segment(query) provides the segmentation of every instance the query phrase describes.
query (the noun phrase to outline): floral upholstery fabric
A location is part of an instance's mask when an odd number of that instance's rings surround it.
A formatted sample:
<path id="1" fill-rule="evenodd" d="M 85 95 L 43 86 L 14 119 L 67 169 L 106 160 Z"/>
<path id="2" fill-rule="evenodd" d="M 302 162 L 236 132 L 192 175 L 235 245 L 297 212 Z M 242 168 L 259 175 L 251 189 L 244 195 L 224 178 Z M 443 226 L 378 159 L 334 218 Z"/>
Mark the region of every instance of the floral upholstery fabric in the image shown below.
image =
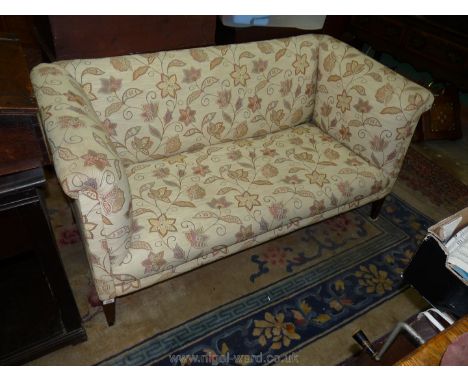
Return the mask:
<path id="1" fill-rule="evenodd" d="M 33 69 L 31 76 L 57 174 L 65 193 L 74 199 L 81 215 L 80 224 L 100 300 L 112 299 L 272 238 L 385 196 L 393 185 L 419 116 L 434 101 L 430 92 L 398 75 L 346 45 L 327 36 L 308 35 L 298 37 L 254 43 L 98 59 L 65 61 L 52 64 L 42 64 Z"/>
<path id="2" fill-rule="evenodd" d="M 119 273 L 127 272 L 138 278 L 152 275 L 214 252 L 225 253 L 231 245 L 250 240 L 260 234 L 308 217 L 319 215 L 340 205 L 355 204 L 365 196 L 381 191 L 386 184 L 381 171 L 368 163 L 316 127 L 309 125 L 302 125 L 281 132 L 207 147 L 195 153 L 182 154 L 164 159 L 130 166 L 127 171 L 132 197 L 132 224 L 134 228 L 129 253 L 121 262 L 113 264 L 113 271 Z"/>
<path id="3" fill-rule="evenodd" d="M 319 127 L 371 163 L 380 168 L 392 179 L 392 185 L 396 179 L 416 126 L 422 113 L 430 109 L 434 99 L 431 92 L 398 74 L 346 44 L 328 36 L 322 36 L 320 44 L 317 84 L 317 92 L 315 100 L 314 120 Z"/>
<path id="4" fill-rule="evenodd" d="M 302 36 L 296 38 L 223 46 L 96 59 L 64 61 L 58 62 L 83 88 L 108 132 L 116 150 L 124 161 L 124 165 L 170 156 L 189 150 L 193 151 L 203 146 L 269 133 L 305 122 L 312 112 L 314 96 L 313 86 L 316 77 L 317 57 L 317 40 Z"/>

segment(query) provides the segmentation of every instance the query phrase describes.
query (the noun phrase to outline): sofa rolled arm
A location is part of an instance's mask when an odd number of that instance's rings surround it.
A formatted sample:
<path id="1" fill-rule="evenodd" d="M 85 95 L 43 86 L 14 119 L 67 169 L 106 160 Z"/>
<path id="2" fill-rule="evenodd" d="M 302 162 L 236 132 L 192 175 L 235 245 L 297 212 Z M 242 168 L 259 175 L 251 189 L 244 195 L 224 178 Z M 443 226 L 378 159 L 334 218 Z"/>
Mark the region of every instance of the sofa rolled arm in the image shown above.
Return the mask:
<path id="1" fill-rule="evenodd" d="M 114 149 L 103 124 L 99 119 L 81 86 L 58 65 L 50 64 L 40 64 L 31 71 L 31 78 L 39 107 L 42 124 L 53 158 L 54 166 L 59 180 L 64 191 L 69 197 L 76 199 L 81 215 L 80 223 L 89 260 L 96 281 L 96 289 L 101 300 L 108 300 L 114 298 L 115 290 L 111 264 L 122 261 L 128 252 L 127 246 L 130 239 L 130 207 L 131 195 L 127 177 L 120 159 Z"/>
<path id="2" fill-rule="evenodd" d="M 397 177 L 417 124 L 422 113 L 430 109 L 434 100 L 432 93 L 423 87 L 405 78 L 354 48 L 329 36 L 322 36 L 319 46 L 316 97 L 313 117 L 318 126 L 371 164 L 381 169 L 388 181 L 381 188 L 390 190 Z"/>

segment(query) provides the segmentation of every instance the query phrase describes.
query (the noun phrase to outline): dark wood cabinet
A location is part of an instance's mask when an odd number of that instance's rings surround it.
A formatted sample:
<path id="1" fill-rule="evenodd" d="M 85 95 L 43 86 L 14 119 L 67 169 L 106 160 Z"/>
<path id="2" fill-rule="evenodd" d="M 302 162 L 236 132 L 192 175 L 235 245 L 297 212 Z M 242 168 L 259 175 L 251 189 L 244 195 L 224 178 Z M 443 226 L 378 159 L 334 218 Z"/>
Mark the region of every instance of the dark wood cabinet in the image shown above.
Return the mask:
<path id="1" fill-rule="evenodd" d="M 42 133 L 36 115 L 38 111 L 33 95 L 26 61 L 19 41 L 0 33 L 0 242 L 0 364 L 21 364 L 67 344 L 85 340 L 87 335 L 81 325 L 81 319 L 61 261 L 49 221 L 42 194 L 45 179 L 42 166 L 50 163 Z"/>

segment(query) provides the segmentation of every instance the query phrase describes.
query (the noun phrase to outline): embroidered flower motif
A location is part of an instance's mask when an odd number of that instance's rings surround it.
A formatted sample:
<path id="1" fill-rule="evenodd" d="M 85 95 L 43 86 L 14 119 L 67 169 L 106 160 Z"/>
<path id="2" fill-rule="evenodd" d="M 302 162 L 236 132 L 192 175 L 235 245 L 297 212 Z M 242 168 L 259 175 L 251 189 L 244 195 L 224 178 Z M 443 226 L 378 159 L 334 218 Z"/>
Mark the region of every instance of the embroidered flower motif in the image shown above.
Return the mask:
<path id="1" fill-rule="evenodd" d="M 164 186 L 157 189 L 151 189 L 148 194 L 149 197 L 156 200 L 160 200 L 167 203 L 171 203 L 171 201 L 169 198 L 172 193 L 172 190 L 166 189 L 168 188 Z"/>
<path id="2" fill-rule="evenodd" d="M 269 211 L 275 220 L 282 220 L 286 217 L 287 211 L 286 207 L 285 209 L 283 203 L 274 203 L 269 207 Z"/>
<path id="3" fill-rule="evenodd" d="M 295 184 L 299 184 L 303 182 L 304 181 L 297 176 L 298 175 L 294 175 L 292 176 L 286 176 L 282 181 L 285 183 L 295 185 Z"/>
<path id="4" fill-rule="evenodd" d="M 113 123 L 108 119 L 106 118 L 104 121 L 102 126 L 105 131 L 106 131 L 108 135 L 112 136 L 116 136 L 117 135 L 116 130 L 117 123 Z"/>
<path id="5" fill-rule="evenodd" d="M 312 83 L 308 83 L 306 86 L 305 94 L 309 97 L 313 97 L 311 96 L 313 95 L 315 90 L 314 88 L 314 84 Z"/>
<path id="6" fill-rule="evenodd" d="M 270 312 L 265 312 L 265 320 L 254 320 L 255 327 L 253 331 L 253 336 L 259 337 L 258 340 L 259 344 L 263 347 L 265 347 L 270 339 L 272 341 L 269 349 L 275 350 L 279 350 L 282 346 L 287 347 L 291 344 L 291 340 L 298 340 L 302 337 L 296 333 L 294 324 L 290 322 L 284 322 L 284 313 L 280 313 L 273 316 Z"/>
<path id="7" fill-rule="evenodd" d="M 38 69 L 40 74 L 43 76 L 50 75 L 59 75 L 64 73 L 58 69 L 54 67 L 48 66 L 46 67 L 42 67 Z"/>
<path id="8" fill-rule="evenodd" d="M 349 181 L 342 181 L 337 184 L 339 191 L 341 192 L 344 197 L 351 197 L 352 195 L 353 188 L 349 183 Z"/>
<path id="9" fill-rule="evenodd" d="M 275 125 L 280 126 L 281 122 L 281 121 L 284 117 L 285 114 L 284 113 L 283 109 L 279 109 L 281 110 L 272 110 L 271 114 L 270 116 L 271 120 Z"/>
<path id="10" fill-rule="evenodd" d="M 328 117 L 330 114 L 332 110 L 332 107 L 327 103 L 323 103 L 320 110 L 321 110 L 321 115 L 324 117 Z"/>
<path id="11" fill-rule="evenodd" d="M 385 271 L 379 271 L 377 267 L 372 263 L 368 268 L 362 265 L 360 267 L 360 271 L 355 272 L 355 276 L 357 277 L 360 285 L 366 288 L 366 293 L 376 293 L 379 295 L 385 294 L 385 291 L 391 291 L 392 289 L 393 281 L 388 278 L 388 273 Z"/>
<path id="12" fill-rule="evenodd" d="M 151 226 L 150 228 L 150 232 L 158 232 L 162 237 L 166 236 L 168 232 L 177 232 L 177 229 L 174 224 L 176 220 L 177 219 L 169 218 L 165 215 L 167 214 L 162 214 L 156 219 L 152 218 L 147 220 Z"/>
<path id="13" fill-rule="evenodd" d="M 191 230 L 185 233 L 185 238 L 186 237 L 192 247 L 199 249 L 204 248 L 206 245 L 206 241 L 208 240 L 208 236 L 204 234 L 203 230 L 201 227 L 196 229 L 191 229 Z"/>
<path id="14" fill-rule="evenodd" d="M 290 93 L 292 86 L 292 79 L 288 79 L 280 82 L 280 92 L 281 96 L 285 97 L 286 96 Z"/>
<path id="15" fill-rule="evenodd" d="M 375 97 L 377 101 L 381 103 L 388 104 L 391 100 L 392 97 L 394 93 L 394 90 L 392 86 L 388 83 L 376 90 L 376 92 Z"/>
<path id="16" fill-rule="evenodd" d="M 232 161 L 236 161 L 242 157 L 242 154 L 240 150 L 236 150 L 228 153 L 228 158 Z"/>
<path id="17" fill-rule="evenodd" d="M 257 61 L 253 61 L 253 73 L 257 74 L 261 73 L 265 71 L 268 65 L 268 61 L 260 59 Z"/>
<path id="18" fill-rule="evenodd" d="M 241 195 L 236 195 L 235 197 L 238 202 L 238 207 L 244 207 L 250 211 L 255 206 L 260 206 L 261 204 L 258 200 L 259 195 L 255 194 L 250 194 L 250 193 L 246 191 Z"/>
<path id="19" fill-rule="evenodd" d="M 373 151 L 380 152 L 384 151 L 387 147 L 389 143 L 390 142 L 386 140 L 376 135 L 375 135 L 369 143 Z"/>
<path id="20" fill-rule="evenodd" d="M 214 123 L 210 123 L 207 129 L 208 133 L 216 138 L 220 140 L 222 137 L 222 133 L 224 132 L 225 128 L 224 124 L 222 122 L 221 122 Z"/>
<path id="21" fill-rule="evenodd" d="M 156 169 L 153 171 L 153 175 L 157 178 L 160 179 L 162 179 L 166 177 L 170 174 L 170 172 L 169 168 L 165 167 L 160 168 Z"/>
<path id="22" fill-rule="evenodd" d="M 188 126 L 190 124 L 195 121 L 195 117 L 196 111 L 191 109 L 188 105 L 186 108 L 187 109 L 179 109 L 180 114 L 179 121 L 184 123 L 185 126 Z"/>
<path id="23" fill-rule="evenodd" d="M 201 187 L 197 184 L 195 184 L 193 185 L 187 189 L 187 195 L 191 198 L 189 199 L 193 200 L 201 199 L 206 196 L 206 191 Z"/>
<path id="24" fill-rule="evenodd" d="M 110 166 L 109 162 L 108 162 L 106 154 L 102 153 L 96 153 L 96 152 L 92 150 L 88 150 L 88 153 L 81 156 L 82 159 L 84 159 L 84 165 L 87 166 L 94 166 L 100 170 L 102 170 L 106 167 Z"/>
<path id="25" fill-rule="evenodd" d="M 246 81 L 251 78 L 247 72 L 247 66 L 245 65 L 240 66 L 236 64 L 234 64 L 234 68 L 233 72 L 230 73 L 230 75 L 234 80 L 234 86 L 243 85 L 241 86 L 246 86 Z"/>
<path id="26" fill-rule="evenodd" d="M 343 140 L 348 142 L 350 141 L 351 133 L 349 127 L 347 126 L 342 125 L 342 126 L 339 131 L 340 137 Z"/>
<path id="27" fill-rule="evenodd" d="M 256 95 L 254 97 L 250 97 L 248 98 L 249 100 L 248 108 L 253 112 L 261 108 L 261 101 L 263 100 Z"/>
<path id="28" fill-rule="evenodd" d="M 192 67 L 189 69 L 183 69 L 184 75 L 183 83 L 192 83 L 197 81 L 201 76 L 201 69 L 195 69 Z"/>
<path id="29" fill-rule="evenodd" d="M 149 137 L 137 138 L 139 137 L 134 137 L 134 138 L 131 144 L 133 148 L 137 151 L 141 152 L 146 155 L 149 155 L 149 150 L 153 143 Z"/>
<path id="30" fill-rule="evenodd" d="M 125 195 L 123 191 L 118 187 L 114 185 L 110 192 L 101 197 L 101 201 L 103 208 L 105 214 L 108 215 L 112 213 L 115 213 L 121 210 L 125 202 Z"/>
<path id="31" fill-rule="evenodd" d="M 101 78 L 101 87 L 99 91 L 100 93 L 109 94 L 113 93 L 121 89 L 122 84 L 122 80 L 121 79 L 117 79 L 112 76 L 111 75 L 109 79 L 107 79 Z"/>
<path id="32" fill-rule="evenodd" d="M 214 198 L 208 203 L 207 203 L 211 208 L 216 209 L 226 208 L 230 206 L 233 203 L 228 202 L 225 197 L 224 195 L 223 197 L 219 198 L 218 199 Z"/>
<path id="33" fill-rule="evenodd" d="M 92 232 L 97 226 L 98 225 L 91 222 L 89 222 L 88 218 L 86 215 L 82 215 L 85 238 L 90 240 L 94 237 Z"/>
<path id="34" fill-rule="evenodd" d="M 230 104 L 231 96 L 231 91 L 229 90 L 225 90 L 218 92 L 217 103 L 220 108 L 224 108 L 228 106 Z"/>
<path id="35" fill-rule="evenodd" d="M 330 148 L 327 148 L 324 152 L 325 157 L 331 161 L 338 159 L 340 156 L 340 154 L 336 151 Z"/>
<path id="36" fill-rule="evenodd" d="M 315 216 L 320 214 L 325 211 L 325 207 L 324 200 L 319 200 L 321 201 L 315 200 L 314 201 L 313 205 L 309 208 L 310 210 L 310 216 Z"/>
<path id="37" fill-rule="evenodd" d="M 346 90 L 345 91 L 344 89 L 342 93 L 337 95 L 337 102 L 336 107 L 340 109 L 343 114 L 346 110 L 350 110 L 350 104 L 352 100 L 352 97 L 347 95 Z"/>
<path id="38" fill-rule="evenodd" d="M 309 180 L 310 184 L 316 184 L 320 187 L 323 187 L 324 184 L 326 184 L 330 183 L 328 179 L 327 178 L 327 174 L 323 173 L 320 173 L 315 170 L 310 174 L 305 174 L 305 175 Z"/>
<path id="39" fill-rule="evenodd" d="M 360 98 L 359 97 L 359 101 L 352 107 L 356 108 L 354 109 L 360 113 L 367 113 L 371 111 L 372 110 L 372 106 L 370 106 L 368 101 L 367 100 L 365 101 Z"/>
<path id="40" fill-rule="evenodd" d="M 278 169 L 274 166 L 269 163 L 262 167 L 261 171 L 264 177 L 268 179 L 269 178 L 275 177 L 279 173 Z"/>
<path id="41" fill-rule="evenodd" d="M 249 226 L 241 226 L 239 231 L 236 234 L 236 241 L 237 243 L 245 241 L 250 239 L 254 236 L 252 228 L 252 227 L 251 223 Z"/>
<path id="42" fill-rule="evenodd" d="M 63 94 L 63 95 L 67 96 L 67 100 L 71 102 L 75 102 L 82 106 L 85 106 L 86 103 L 82 97 L 69 90 L 68 92 Z"/>
<path id="43" fill-rule="evenodd" d="M 197 229 L 192 229 L 189 231 L 185 233 L 186 238 L 189 242 L 192 247 L 199 249 L 204 248 L 208 239 L 208 236 L 204 234 L 202 227 Z"/>
<path id="44" fill-rule="evenodd" d="M 208 173 L 211 172 L 208 166 L 198 165 L 200 166 L 192 167 L 192 169 L 193 173 L 197 175 L 204 176 Z"/>
<path id="45" fill-rule="evenodd" d="M 162 73 L 161 74 L 161 80 L 160 82 L 156 84 L 156 86 L 161 92 L 161 97 L 164 98 L 168 96 L 173 97 L 171 98 L 176 98 L 176 92 L 181 89 L 177 82 L 177 78 L 175 74 L 171 75 L 170 77 Z"/>
<path id="46" fill-rule="evenodd" d="M 144 267 L 145 268 L 144 272 L 145 274 L 159 271 L 167 262 L 164 259 L 164 251 L 163 251 L 156 253 L 150 252 L 150 253 L 147 258 L 141 263 Z"/>
<path id="47" fill-rule="evenodd" d="M 149 122 L 154 120 L 158 115 L 158 105 L 154 103 L 150 103 L 142 105 L 143 111 L 141 115 L 144 119 L 145 122 Z"/>
<path id="48" fill-rule="evenodd" d="M 74 128 L 74 129 L 83 127 L 85 126 L 83 122 L 78 118 L 76 117 L 66 116 L 62 116 L 58 118 L 58 123 L 61 128 Z"/>
<path id="49" fill-rule="evenodd" d="M 305 70 L 310 66 L 308 62 L 307 56 L 306 54 L 300 55 L 296 54 L 296 58 L 293 64 L 293 66 L 295 69 L 295 73 L 296 75 L 301 74 L 299 73 L 305 74 Z"/>
<path id="50" fill-rule="evenodd" d="M 278 154 L 275 149 L 268 148 L 264 148 L 262 151 L 262 153 L 264 156 L 273 157 L 277 156 Z"/>

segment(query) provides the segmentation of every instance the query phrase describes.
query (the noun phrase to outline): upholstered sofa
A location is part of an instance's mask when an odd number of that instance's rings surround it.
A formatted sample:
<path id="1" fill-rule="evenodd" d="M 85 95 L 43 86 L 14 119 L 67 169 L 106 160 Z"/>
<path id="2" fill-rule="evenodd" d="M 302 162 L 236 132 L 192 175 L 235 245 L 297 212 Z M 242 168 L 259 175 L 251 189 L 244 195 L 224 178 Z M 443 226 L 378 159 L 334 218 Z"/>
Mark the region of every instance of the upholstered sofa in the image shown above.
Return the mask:
<path id="1" fill-rule="evenodd" d="M 396 180 L 414 130 L 422 113 L 431 107 L 433 96 L 429 91 L 399 75 L 350 46 L 325 35 L 304 35 L 298 37 L 251 43 L 105 58 L 63 61 L 34 67 L 31 76 L 58 178 L 64 191 L 76 203 L 81 231 L 95 284 L 109 323 L 114 323 L 115 298 L 154 284 L 284 234 L 374 201 L 374 215 Z"/>

